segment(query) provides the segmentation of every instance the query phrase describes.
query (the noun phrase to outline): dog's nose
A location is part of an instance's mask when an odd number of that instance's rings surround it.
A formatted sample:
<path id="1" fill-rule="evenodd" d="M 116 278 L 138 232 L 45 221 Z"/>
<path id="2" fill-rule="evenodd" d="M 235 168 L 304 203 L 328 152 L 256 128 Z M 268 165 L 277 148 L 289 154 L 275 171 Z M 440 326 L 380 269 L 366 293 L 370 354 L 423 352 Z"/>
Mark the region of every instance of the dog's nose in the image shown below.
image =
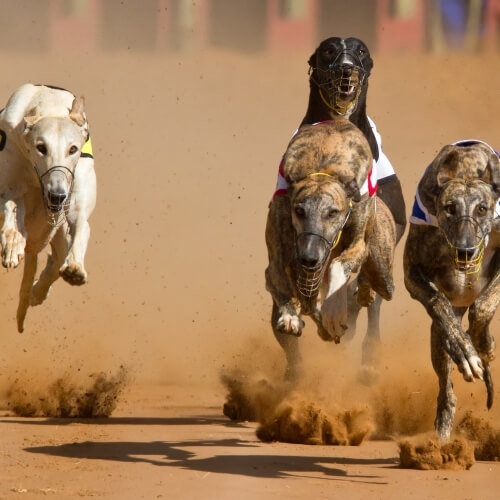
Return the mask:
<path id="1" fill-rule="evenodd" d="M 353 67 L 351 63 L 344 63 L 340 65 L 340 69 L 345 77 L 347 77 L 351 76 L 353 71 Z"/>
<path id="2" fill-rule="evenodd" d="M 303 267 L 308 268 L 315 268 L 319 262 L 318 258 L 311 255 L 304 255 L 300 257 L 300 262 Z"/>
<path id="3" fill-rule="evenodd" d="M 49 191 L 48 194 L 48 200 L 50 204 L 50 205 L 58 207 L 62 205 L 65 200 L 67 196 L 65 193 L 56 193 Z"/>

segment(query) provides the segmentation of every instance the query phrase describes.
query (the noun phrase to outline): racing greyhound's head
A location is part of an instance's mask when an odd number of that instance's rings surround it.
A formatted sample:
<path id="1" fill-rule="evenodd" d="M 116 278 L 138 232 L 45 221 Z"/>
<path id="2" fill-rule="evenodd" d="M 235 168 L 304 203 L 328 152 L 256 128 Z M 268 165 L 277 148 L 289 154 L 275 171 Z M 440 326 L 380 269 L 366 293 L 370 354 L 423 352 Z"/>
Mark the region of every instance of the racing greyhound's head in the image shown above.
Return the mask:
<path id="1" fill-rule="evenodd" d="M 75 98 L 68 116 L 42 116 L 38 108 L 34 108 L 25 118 L 24 141 L 32 163 L 39 178 L 45 202 L 51 212 L 59 212 L 69 200 L 75 168 L 80 157 L 82 147 L 88 137 L 88 131 L 83 98 Z"/>
<path id="2" fill-rule="evenodd" d="M 361 40 L 352 37 L 345 39 L 334 37 L 325 40 L 321 43 L 309 60 L 311 84 L 317 86 L 321 97 L 324 103 L 337 114 L 348 118 L 357 108 L 360 102 L 365 102 L 368 80 L 373 64 L 368 48 Z"/>
<path id="3" fill-rule="evenodd" d="M 491 231 L 496 207 L 500 193 L 500 169 L 498 159 L 484 144 L 476 144 L 467 148 L 454 146 L 443 151 L 439 163 L 439 170 L 436 177 L 435 204 L 436 216 L 438 225 L 446 237 L 451 251 L 455 260 L 457 270 L 473 274 L 479 272 L 486 239 Z"/>
<path id="4" fill-rule="evenodd" d="M 304 270 L 313 271 L 320 269 L 326 264 L 331 251 L 339 242 L 343 228 L 349 216 L 352 204 L 351 199 L 359 200 L 359 190 L 356 182 L 353 177 L 345 179 L 321 172 L 311 174 L 304 179 L 292 185 L 289 191 L 292 210 L 292 221 L 296 236 L 296 256 L 299 264 Z"/>

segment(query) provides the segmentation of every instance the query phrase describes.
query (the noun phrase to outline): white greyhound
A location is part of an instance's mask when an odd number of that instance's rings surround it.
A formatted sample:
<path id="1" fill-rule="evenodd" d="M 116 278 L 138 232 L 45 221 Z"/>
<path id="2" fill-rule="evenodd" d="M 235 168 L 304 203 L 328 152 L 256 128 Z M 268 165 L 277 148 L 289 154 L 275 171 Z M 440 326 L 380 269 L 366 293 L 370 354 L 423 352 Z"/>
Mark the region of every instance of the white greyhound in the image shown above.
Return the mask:
<path id="1" fill-rule="evenodd" d="M 15 268 L 25 259 L 17 316 L 18 331 L 22 333 L 28 306 L 41 304 L 46 298 L 52 284 L 60 275 L 72 285 L 83 285 L 88 277 L 83 263 L 90 232 L 88 220 L 95 206 L 96 196 L 96 181 L 93 158 L 83 100 L 63 89 L 40 85 L 24 84 L 12 95 L 0 116 L 0 234 L 2 265 L 7 268 Z M 46 266 L 36 282 L 37 255 L 50 243 L 51 247 Z"/>

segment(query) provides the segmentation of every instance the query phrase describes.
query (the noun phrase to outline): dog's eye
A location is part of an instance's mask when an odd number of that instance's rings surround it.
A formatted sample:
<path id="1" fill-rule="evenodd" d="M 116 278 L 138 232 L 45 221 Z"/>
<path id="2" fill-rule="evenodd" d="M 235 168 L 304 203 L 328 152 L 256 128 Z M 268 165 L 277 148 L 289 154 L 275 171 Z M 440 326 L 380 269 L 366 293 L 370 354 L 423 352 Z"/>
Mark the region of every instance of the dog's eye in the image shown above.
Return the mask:
<path id="1" fill-rule="evenodd" d="M 332 218 L 333 217 L 337 216 L 339 214 L 339 210 L 337 209 L 331 209 L 328 214 L 328 216 Z"/>
<path id="2" fill-rule="evenodd" d="M 359 51 L 359 55 L 362 56 L 363 56 L 367 53 L 366 52 L 364 49 L 360 49 Z"/>
<path id="3" fill-rule="evenodd" d="M 477 214 L 481 216 L 485 215 L 487 213 L 487 209 L 486 207 L 481 205 L 482 206 L 479 206 L 477 210 Z"/>
<path id="4" fill-rule="evenodd" d="M 296 206 L 294 210 L 296 215 L 300 217 L 304 216 L 305 214 L 305 212 L 303 208 L 299 206 Z"/>
<path id="5" fill-rule="evenodd" d="M 45 145 L 46 144 L 41 143 L 36 146 L 37 150 L 43 155 L 46 155 L 47 153 L 47 149 Z"/>
<path id="6" fill-rule="evenodd" d="M 72 145 L 69 150 L 69 154 L 73 155 L 74 154 L 78 151 L 78 150 L 77 146 L 73 145 Z"/>
<path id="7" fill-rule="evenodd" d="M 448 214 L 453 215 L 456 213 L 456 206 L 452 203 L 445 205 L 445 209 Z"/>

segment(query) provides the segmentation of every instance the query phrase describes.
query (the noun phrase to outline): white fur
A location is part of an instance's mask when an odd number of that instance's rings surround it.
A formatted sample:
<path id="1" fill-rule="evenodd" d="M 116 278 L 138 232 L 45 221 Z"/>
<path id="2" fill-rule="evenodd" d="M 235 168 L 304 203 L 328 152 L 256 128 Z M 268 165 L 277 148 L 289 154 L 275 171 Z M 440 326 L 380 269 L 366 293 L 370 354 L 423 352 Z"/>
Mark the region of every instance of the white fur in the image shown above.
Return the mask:
<path id="1" fill-rule="evenodd" d="M 285 332 L 289 332 L 295 334 L 299 334 L 302 328 L 302 322 L 299 316 L 295 315 L 292 315 L 288 313 L 283 313 L 279 318 L 277 322 L 277 327 Z"/>
<path id="2" fill-rule="evenodd" d="M 333 338 L 340 337 L 344 334 L 344 327 L 347 323 L 347 284 L 348 278 L 345 274 L 343 266 L 337 259 L 330 264 L 327 282 L 327 290 L 321 308 L 321 317 L 323 326 Z"/>
<path id="3" fill-rule="evenodd" d="M 5 268 L 16 268 L 25 257 L 24 271 L 17 314 L 18 330 L 23 331 L 25 318 L 28 306 L 40 304 L 47 296 L 51 285 L 61 274 L 70 284 L 79 285 L 85 283 L 88 277 L 84 265 L 84 259 L 90 232 L 88 221 L 96 203 L 96 181 L 93 158 L 79 156 L 88 133 L 86 118 L 83 108 L 83 101 L 67 91 L 29 84 L 24 84 L 13 94 L 0 116 L 0 128 L 7 136 L 5 148 L 0 153 L 0 210 L 3 220 L 0 232 L 2 263 Z M 44 189 L 71 197 L 65 219 L 59 227 L 53 227 L 49 222 L 46 207 L 47 200 L 42 194 L 41 181 Z M 46 267 L 34 285 L 38 254 L 50 242 L 51 250 Z M 39 148 L 41 143 L 47 149 L 43 154 Z M 49 170 L 56 166 L 63 166 L 61 170 Z M 40 181 L 38 176 L 48 172 Z"/>
<path id="4" fill-rule="evenodd" d="M 326 294 L 326 298 L 330 296 L 339 290 L 342 286 L 346 284 L 348 277 L 345 273 L 343 265 L 338 260 L 334 260 L 331 264 L 329 268 L 328 281 L 328 289 Z"/>

